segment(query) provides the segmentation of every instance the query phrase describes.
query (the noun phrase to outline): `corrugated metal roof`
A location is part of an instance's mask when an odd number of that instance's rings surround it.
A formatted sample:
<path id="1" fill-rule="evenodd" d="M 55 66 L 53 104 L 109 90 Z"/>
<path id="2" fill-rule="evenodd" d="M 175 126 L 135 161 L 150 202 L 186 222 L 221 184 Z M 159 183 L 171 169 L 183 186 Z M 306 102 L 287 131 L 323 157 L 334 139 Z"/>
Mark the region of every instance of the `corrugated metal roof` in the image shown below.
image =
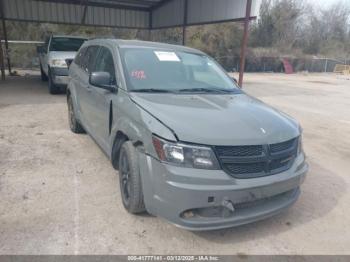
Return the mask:
<path id="1" fill-rule="evenodd" d="M 0 0 L 2 1 L 3 11 L 5 19 L 10 20 L 36 22 L 45 22 L 69 24 L 79 24 L 114 27 L 146 29 L 154 29 L 179 26 L 200 24 L 240 20 L 245 16 L 246 0 Z M 253 7 L 252 17 L 257 16 L 257 8 L 259 0 L 253 0 Z"/>

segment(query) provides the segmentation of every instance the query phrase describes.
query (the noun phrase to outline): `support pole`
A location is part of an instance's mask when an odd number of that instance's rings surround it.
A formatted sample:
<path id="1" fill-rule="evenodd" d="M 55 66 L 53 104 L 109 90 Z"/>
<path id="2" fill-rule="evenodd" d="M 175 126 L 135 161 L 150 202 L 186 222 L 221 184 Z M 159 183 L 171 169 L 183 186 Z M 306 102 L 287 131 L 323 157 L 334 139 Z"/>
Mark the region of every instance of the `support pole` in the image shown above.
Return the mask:
<path id="1" fill-rule="evenodd" d="M 152 41 L 152 35 L 153 19 L 153 12 L 151 9 L 149 12 L 149 22 L 148 37 L 148 41 Z"/>
<path id="2" fill-rule="evenodd" d="M 88 6 L 86 4 L 83 9 L 83 13 L 81 21 L 81 25 L 85 25 L 85 23 L 87 11 Z"/>
<path id="3" fill-rule="evenodd" d="M 182 29 L 182 45 L 185 46 L 186 44 L 186 29 L 187 25 L 188 11 L 188 0 L 185 0 L 184 5 L 184 17 Z"/>
<path id="4" fill-rule="evenodd" d="M 0 42 L 0 62 L 1 78 L 3 80 L 5 80 L 5 72 L 4 59 L 3 55 L 2 42 Z"/>
<path id="5" fill-rule="evenodd" d="M 2 23 L 3 34 L 5 42 L 5 53 L 7 60 L 8 67 L 9 73 L 10 76 L 11 74 L 11 67 L 9 53 L 8 42 L 6 26 L 4 13 L 3 2 L 4 1 L 0 0 L 0 12 Z"/>
<path id="6" fill-rule="evenodd" d="M 88 6 L 88 0 L 80 0 L 80 4 L 82 9 L 83 9 L 83 11 L 81 19 L 81 23 L 79 24 L 84 25 L 85 25 L 86 21 L 86 18 Z"/>
<path id="7" fill-rule="evenodd" d="M 245 61 L 246 51 L 248 39 L 248 33 L 250 18 L 252 2 L 252 0 L 247 0 L 246 9 L 246 15 L 244 21 L 244 29 L 242 42 L 241 46 L 240 63 L 239 79 L 239 83 L 238 83 L 241 88 L 243 87 L 243 78 L 245 66 Z"/>
<path id="8" fill-rule="evenodd" d="M 183 26 L 182 29 L 182 45 L 185 46 L 186 44 L 186 26 Z"/>

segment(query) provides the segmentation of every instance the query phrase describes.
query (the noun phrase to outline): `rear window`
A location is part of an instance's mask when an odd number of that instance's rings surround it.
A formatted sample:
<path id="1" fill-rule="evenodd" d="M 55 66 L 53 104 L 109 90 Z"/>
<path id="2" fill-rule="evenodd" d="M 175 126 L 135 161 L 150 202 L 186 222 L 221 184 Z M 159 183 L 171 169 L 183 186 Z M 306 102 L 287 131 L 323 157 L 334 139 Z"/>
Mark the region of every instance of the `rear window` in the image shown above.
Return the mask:
<path id="1" fill-rule="evenodd" d="M 87 39 L 76 38 L 58 37 L 54 37 L 56 38 L 52 38 L 50 45 L 50 51 L 78 51 L 81 46 L 86 40 Z"/>

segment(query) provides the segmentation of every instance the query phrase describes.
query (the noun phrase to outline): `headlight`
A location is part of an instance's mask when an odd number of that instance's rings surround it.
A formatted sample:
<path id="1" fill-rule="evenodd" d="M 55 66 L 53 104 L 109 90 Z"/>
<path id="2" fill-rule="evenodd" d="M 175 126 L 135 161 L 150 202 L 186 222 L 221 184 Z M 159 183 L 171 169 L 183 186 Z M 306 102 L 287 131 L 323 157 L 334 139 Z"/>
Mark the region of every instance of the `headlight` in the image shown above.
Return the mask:
<path id="1" fill-rule="evenodd" d="M 52 60 L 51 61 L 50 66 L 57 67 L 67 67 L 66 61 L 62 59 L 54 59 Z"/>
<path id="2" fill-rule="evenodd" d="M 208 147 L 188 145 L 184 144 L 176 143 L 172 143 L 159 138 L 153 135 L 153 143 L 154 147 L 159 159 L 164 162 L 171 164 L 178 165 L 185 167 L 189 167 L 201 169 L 220 169 L 219 164 L 212 149 Z"/>
<path id="3" fill-rule="evenodd" d="M 303 152 L 302 137 L 302 133 L 303 131 L 300 125 L 299 128 L 299 132 L 300 134 L 298 138 L 298 144 L 297 153 L 298 155 Z"/>

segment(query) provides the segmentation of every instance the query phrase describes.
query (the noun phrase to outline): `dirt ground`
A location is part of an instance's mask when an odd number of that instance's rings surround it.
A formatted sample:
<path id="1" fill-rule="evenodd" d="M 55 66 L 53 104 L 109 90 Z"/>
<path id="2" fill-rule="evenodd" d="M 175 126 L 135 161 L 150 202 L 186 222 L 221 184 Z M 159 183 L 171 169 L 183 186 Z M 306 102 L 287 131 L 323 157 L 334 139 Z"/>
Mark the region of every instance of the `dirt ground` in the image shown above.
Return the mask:
<path id="1" fill-rule="evenodd" d="M 291 209 L 275 217 L 256 223 L 226 230 L 195 233 L 180 229 L 159 218 L 147 215 L 135 216 L 128 214 L 121 205 L 117 174 L 106 157 L 89 136 L 72 134 L 68 127 L 65 95 L 49 96 L 46 84 L 41 82 L 38 75 L 15 77 L 0 83 L 0 254 L 209 254 L 350 254 L 350 81 L 346 77 L 329 74 L 296 75 L 270 74 L 246 74 L 244 91 L 291 115 L 300 121 L 304 130 L 304 146 L 311 168 L 302 189 L 302 196 Z"/>

